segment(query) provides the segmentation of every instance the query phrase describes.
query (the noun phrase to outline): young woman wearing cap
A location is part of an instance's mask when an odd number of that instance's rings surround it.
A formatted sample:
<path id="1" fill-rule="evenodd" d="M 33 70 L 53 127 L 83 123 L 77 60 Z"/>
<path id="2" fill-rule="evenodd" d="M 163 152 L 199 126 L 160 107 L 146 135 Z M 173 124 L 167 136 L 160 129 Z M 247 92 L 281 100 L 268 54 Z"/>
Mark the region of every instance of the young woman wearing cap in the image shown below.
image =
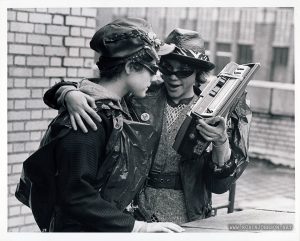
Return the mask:
<path id="1" fill-rule="evenodd" d="M 22 176 L 16 192 L 17 198 L 31 208 L 38 225 L 42 231 L 67 232 L 179 232 L 184 230 L 177 225 L 169 222 L 155 223 L 149 223 L 135 220 L 126 208 L 140 189 L 146 178 L 145 168 L 151 157 L 147 144 L 150 144 L 154 134 L 153 128 L 149 125 L 134 122 L 120 103 L 123 96 L 130 93 L 138 97 L 144 97 L 151 80 L 158 68 L 156 65 L 157 55 L 155 48 L 156 40 L 150 37 L 151 29 L 148 23 L 141 19 L 119 19 L 105 26 L 96 32 L 91 42 L 91 47 L 101 55 L 98 64 L 101 75 L 96 84 L 85 79 L 79 84 L 79 90 L 94 98 L 97 116 L 101 117 L 102 121 L 97 123 L 97 132 L 90 131 L 86 134 L 72 129 L 70 124 L 76 120 L 69 117 L 65 110 L 52 121 L 42 141 L 40 149 L 27 159 L 24 163 Z"/>
<path id="2" fill-rule="evenodd" d="M 251 111 L 245 100 L 245 94 L 226 123 L 223 117 L 216 117 L 210 120 L 211 123 L 220 123 L 216 126 L 212 126 L 201 120 L 197 127 L 202 136 L 213 143 L 212 150 L 206 152 L 196 160 L 189 160 L 177 154 L 172 148 L 176 134 L 192 104 L 201 92 L 198 88 L 199 84 L 205 82 L 205 76 L 214 66 L 205 54 L 204 43 L 198 32 L 181 29 L 175 29 L 170 33 L 165 42 L 175 46 L 172 53 L 162 56 L 159 65 L 164 83 L 157 86 L 151 86 L 144 99 L 132 98 L 125 98 L 129 111 L 136 120 L 153 125 L 159 136 L 153 145 L 153 161 L 147 182 L 137 198 L 138 210 L 143 219 L 149 221 L 171 221 L 179 224 L 197 219 L 206 218 L 211 215 L 211 192 L 220 194 L 226 192 L 242 173 L 248 164 L 248 136 L 251 117 Z M 90 108 L 82 93 L 72 92 L 65 98 L 67 107 L 73 114 L 80 115 Z M 48 92 L 46 98 L 49 103 L 57 104 L 53 95 L 59 85 Z M 89 125 L 93 125 L 89 117 L 83 116 Z M 66 86 L 61 89 L 75 88 Z M 93 115 L 92 111 L 87 112 Z M 82 124 L 78 123 L 82 129 Z M 164 180 L 159 182 L 156 180 Z"/>

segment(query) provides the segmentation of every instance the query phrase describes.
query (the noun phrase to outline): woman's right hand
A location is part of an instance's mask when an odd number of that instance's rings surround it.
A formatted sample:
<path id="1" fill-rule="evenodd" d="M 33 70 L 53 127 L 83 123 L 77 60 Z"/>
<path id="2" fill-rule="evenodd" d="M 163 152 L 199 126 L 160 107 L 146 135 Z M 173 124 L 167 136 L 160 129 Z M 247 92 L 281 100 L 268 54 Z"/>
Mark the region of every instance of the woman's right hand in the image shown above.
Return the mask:
<path id="1" fill-rule="evenodd" d="M 66 95 L 64 101 L 65 101 L 65 105 L 69 113 L 72 127 L 75 130 L 77 130 L 77 125 L 79 126 L 81 130 L 85 133 L 89 132 L 88 131 L 82 119 L 83 118 L 86 122 L 93 130 L 97 130 L 97 127 L 95 123 L 92 119 L 93 118 L 100 122 L 102 121 L 100 117 L 97 113 L 93 108 L 96 108 L 96 106 L 94 98 L 90 97 L 89 95 L 85 94 L 80 91 L 75 90 L 73 91 L 69 91 Z"/>
<path id="2" fill-rule="evenodd" d="M 151 233 L 156 232 L 173 233 L 173 232 L 177 233 L 185 231 L 183 228 L 176 224 L 171 222 L 157 222 L 149 223 L 141 221 L 135 221 L 134 227 L 132 232 L 144 232 Z"/>

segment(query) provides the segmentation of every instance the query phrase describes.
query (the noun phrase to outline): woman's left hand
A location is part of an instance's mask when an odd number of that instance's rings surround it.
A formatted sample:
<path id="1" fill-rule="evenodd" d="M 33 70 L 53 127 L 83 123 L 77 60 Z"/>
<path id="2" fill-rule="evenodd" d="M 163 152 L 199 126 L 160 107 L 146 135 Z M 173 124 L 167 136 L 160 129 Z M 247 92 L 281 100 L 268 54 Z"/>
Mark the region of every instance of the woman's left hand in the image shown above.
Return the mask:
<path id="1" fill-rule="evenodd" d="M 213 144 L 217 146 L 222 144 L 226 141 L 227 137 L 226 128 L 226 122 L 224 118 L 219 116 L 215 116 L 217 117 L 213 117 L 205 119 L 197 119 L 198 123 L 196 127 L 197 128 L 199 132 L 205 140 L 213 142 Z"/>

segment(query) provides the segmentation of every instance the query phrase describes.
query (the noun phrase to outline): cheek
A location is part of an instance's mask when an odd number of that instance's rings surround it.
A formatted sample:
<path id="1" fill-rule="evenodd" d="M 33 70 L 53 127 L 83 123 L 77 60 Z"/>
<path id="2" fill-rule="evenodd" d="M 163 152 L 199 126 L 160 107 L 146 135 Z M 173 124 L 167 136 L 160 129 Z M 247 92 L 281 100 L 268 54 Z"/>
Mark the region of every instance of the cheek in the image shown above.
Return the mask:
<path id="1" fill-rule="evenodd" d="M 195 76 L 193 75 L 187 78 L 183 81 L 184 88 L 191 88 L 195 83 Z"/>

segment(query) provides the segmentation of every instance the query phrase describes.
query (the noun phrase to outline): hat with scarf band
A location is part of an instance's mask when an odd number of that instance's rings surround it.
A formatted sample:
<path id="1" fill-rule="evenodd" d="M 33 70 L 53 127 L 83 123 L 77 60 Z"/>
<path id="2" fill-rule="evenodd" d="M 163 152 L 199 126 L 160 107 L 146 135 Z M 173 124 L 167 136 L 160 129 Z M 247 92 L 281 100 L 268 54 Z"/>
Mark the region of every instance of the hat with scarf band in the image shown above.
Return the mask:
<path id="1" fill-rule="evenodd" d="M 168 35 L 165 41 L 166 44 L 175 44 L 175 50 L 163 57 L 166 58 L 170 58 L 186 62 L 184 63 L 190 64 L 198 68 L 201 68 L 206 71 L 209 71 L 215 68 L 215 65 L 209 61 L 209 57 L 205 54 L 204 41 L 198 32 L 184 29 L 176 28 Z"/>

